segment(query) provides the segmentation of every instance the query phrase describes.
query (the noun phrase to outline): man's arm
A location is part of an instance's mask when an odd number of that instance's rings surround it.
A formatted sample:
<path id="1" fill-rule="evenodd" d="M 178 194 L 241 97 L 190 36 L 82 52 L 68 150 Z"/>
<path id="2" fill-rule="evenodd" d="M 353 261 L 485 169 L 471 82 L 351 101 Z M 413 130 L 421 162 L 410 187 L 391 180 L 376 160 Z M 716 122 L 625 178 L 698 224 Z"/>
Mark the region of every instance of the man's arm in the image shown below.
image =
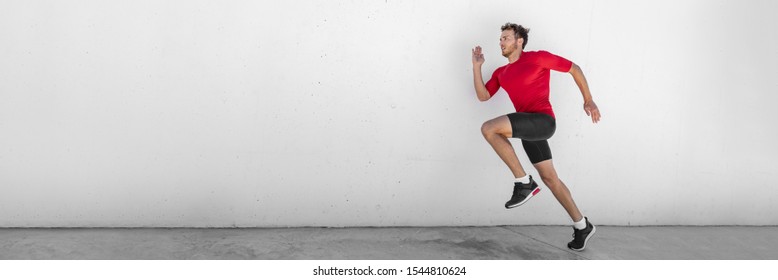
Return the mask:
<path id="1" fill-rule="evenodd" d="M 472 50 L 473 67 L 474 85 L 477 95 L 478 99 L 481 101 L 485 101 L 490 100 L 491 96 L 485 86 L 482 75 L 481 68 L 485 60 L 483 55 L 481 51 L 481 47 L 477 46 L 476 48 Z"/>
<path id="2" fill-rule="evenodd" d="M 594 102 L 589 89 L 588 84 L 584 75 L 581 69 L 577 64 L 574 63 L 569 71 L 579 88 L 583 96 L 584 102 L 584 109 L 587 115 L 592 117 L 593 124 L 599 122 L 601 116 L 599 110 L 597 106 Z"/>

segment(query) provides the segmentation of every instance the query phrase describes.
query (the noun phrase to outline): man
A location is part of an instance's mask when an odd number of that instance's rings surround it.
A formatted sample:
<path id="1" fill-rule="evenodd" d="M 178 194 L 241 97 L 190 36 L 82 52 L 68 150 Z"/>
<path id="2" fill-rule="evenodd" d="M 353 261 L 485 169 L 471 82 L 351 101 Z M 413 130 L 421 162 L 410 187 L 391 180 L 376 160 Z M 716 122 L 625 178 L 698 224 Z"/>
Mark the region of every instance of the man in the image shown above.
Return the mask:
<path id="1" fill-rule="evenodd" d="M 500 44 L 503 56 L 508 59 L 508 64 L 496 69 L 488 82 L 484 83 L 481 72 L 484 59 L 480 46 L 476 46 L 472 51 L 472 58 L 475 90 L 480 101 L 487 101 L 502 87 L 508 94 L 517 112 L 486 121 L 482 127 L 482 134 L 498 155 L 504 161 L 515 177 L 514 187 L 512 197 L 504 206 L 508 209 L 522 205 L 539 192 L 540 188 L 533 178 L 525 173 L 508 138 L 518 138 L 522 140 L 523 148 L 545 184 L 564 208 L 572 219 L 574 229 L 573 240 L 567 244 L 570 249 L 578 251 L 584 250 L 589 239 L 594 234 L 596 229 L 578 209 L 566 185 L 559 179 L 553 165 L 550 149 L 547 141 L 555 132 L 555 117 L 549 99 L 549 88 L 550 70 L 570 73 L 578 86 L 583 96 L 585 113 L 596 123 L 600 120 L 600 113 L 590 94 L 587 82 L 580 67 L 566 59 L 544 51 L 524 51 L 528 38 L 529 29 L 513 23 L 507 23 L 501 27 Z"/>

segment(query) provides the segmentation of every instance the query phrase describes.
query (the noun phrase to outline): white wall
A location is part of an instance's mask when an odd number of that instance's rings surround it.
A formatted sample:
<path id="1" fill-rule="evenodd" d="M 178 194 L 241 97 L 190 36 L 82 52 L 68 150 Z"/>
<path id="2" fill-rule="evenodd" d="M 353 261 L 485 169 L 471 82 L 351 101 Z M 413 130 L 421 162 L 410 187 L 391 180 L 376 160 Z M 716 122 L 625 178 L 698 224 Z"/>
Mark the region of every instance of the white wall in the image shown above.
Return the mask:
<path id="1" fill-rule="evenodd" d="M 485 104 L 477 101 L 472 86 L 470 48 L 481 44 L 486 54 L 485 77 L 505 62 L 498 49 L 499 26 L 510 20 L 531 28 L 528 50 L 546 49 L 582 66 L 604 118 L 595 126 L 582 110 L 582 98 L 569 74 L 552 73 L 552 100 L 558 120 L 557 134 L 550 140 L 557 169 L 584 213 L 598 224 L 627 225 L 778 225 L 777 111 L 778 93 L 778 22 L 773 16 L 778 4 L 773 1 L 363 1 L 91 1 L 2 1 L 0 12 L 0 227 L 143 226 L 155 227 L 288 226 L 395 226 L 569 224 L 569 219 L 548 190 L 525 206 L 507 212 L 502 206 L 512 188 L 511 174 L 480 135 L 480 123 L 513 109 L 504 91 Z M 515 142 L 523 165 L 536 176 L 519 143 Z"/>

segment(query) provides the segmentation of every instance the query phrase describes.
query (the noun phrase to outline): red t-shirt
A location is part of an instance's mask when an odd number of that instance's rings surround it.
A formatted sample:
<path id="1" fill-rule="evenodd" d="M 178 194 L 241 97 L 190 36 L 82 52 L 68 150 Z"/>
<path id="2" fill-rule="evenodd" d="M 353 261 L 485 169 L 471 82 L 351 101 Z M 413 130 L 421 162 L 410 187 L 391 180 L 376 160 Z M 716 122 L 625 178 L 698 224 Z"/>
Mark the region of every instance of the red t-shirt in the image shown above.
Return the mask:
<path id="1" fill-rule="evenodd" d="M 508 94 L 517 112 L 536 113 L 545 113 L 555 118 L 549 99 L 549 90 L 550 70 L 564 72 L 568 72 L 572 66 L 572 62 L 564 58 L 545 51 L 524 51 L 521 55 L 518 61 L 500 67 L 495 70 L 490 80 L 485 84 L 486 88 L 492 97 L 501 86 Z"/>

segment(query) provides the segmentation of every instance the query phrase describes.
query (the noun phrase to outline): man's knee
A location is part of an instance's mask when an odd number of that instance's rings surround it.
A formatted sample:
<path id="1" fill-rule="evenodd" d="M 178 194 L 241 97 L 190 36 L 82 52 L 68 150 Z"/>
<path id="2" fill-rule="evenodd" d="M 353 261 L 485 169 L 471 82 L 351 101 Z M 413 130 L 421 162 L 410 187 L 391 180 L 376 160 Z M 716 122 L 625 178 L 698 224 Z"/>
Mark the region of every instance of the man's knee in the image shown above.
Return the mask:
<path id="1" fill-rule="evenodd" d="M 550 187 L 555 187 L 560 181 L 559 177 L 555 174 L 541 174 L 541 179 L 544 183 L 546 185 Z"/>
<path id="2" fill-rule="evenodd" d="M 494 125 L 489 121 L 482 123 L 481 130 L 482 133 L 485 137 L 495 133 Z"/>
<path id="3" fill-rule="evenodd" d="M 510 132 L 505 130 L 504 128 L 501 128 L 499 123 L 495 120 L 491 120 L 483 123 L 481 129 L 482 134 L 486 137 L 488 137 L 494 135 L 501 135 L 507 138 L 511 137 Z"/>

